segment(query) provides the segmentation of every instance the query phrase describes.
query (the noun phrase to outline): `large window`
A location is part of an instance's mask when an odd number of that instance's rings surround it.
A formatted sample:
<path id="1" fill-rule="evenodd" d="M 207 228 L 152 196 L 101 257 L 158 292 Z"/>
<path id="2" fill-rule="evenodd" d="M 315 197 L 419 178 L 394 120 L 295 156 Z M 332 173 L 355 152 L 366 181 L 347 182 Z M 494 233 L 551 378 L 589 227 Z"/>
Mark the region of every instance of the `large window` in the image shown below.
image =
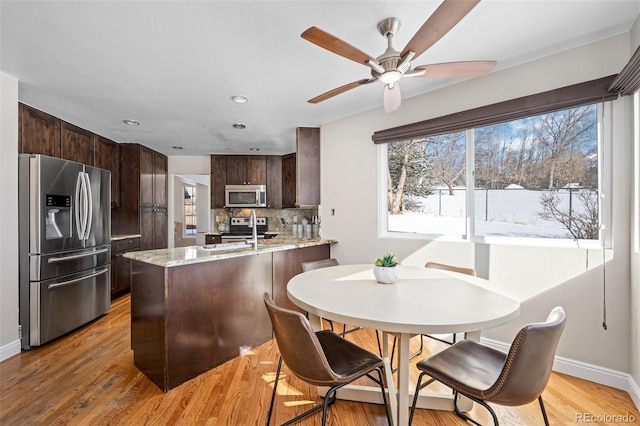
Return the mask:
<path id="1" fill-rule="evenodd" d="M 473 129 L 382 145 L 386 155 L 386 228 L 386 232 L 466 236 L 467 238 L 506 237 L 587 240 L 600 239 L 601 208 L 602 134 L 601 129 L 602 104 L 591 104 Z"/>
<path id="2" fill-rule="evenodd" d="M 185 223 L 184 236 L 191 236 L 196 235 L 197 231 L 197 227 L 196 200 L 196 186 L 184 185 L 184 217 Z"/>

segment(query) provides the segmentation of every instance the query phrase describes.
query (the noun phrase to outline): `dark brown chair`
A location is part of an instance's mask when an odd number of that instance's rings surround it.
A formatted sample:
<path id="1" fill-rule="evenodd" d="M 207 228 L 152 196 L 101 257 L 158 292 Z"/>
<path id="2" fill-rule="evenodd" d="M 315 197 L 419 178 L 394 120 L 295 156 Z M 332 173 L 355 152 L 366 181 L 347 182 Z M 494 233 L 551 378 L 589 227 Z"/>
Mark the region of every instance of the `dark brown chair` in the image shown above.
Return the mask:
<path id="1" fill-rule="evenodd" d="M 273 410 L 279 377 L 283 361 L 292 373 L 303 381 L 312 385 L 330 387 L 325 396 L 324 403 L 318 405 L 286 422 L 283 426 L 288 425 L 322 409 L 323 413 L 322 425 L 326 424 L 327 407 L 335 401 L 338 389 L 364 376 L 368 377 L 380 386 L 386 413 L 390 425 L 391 423 L 385 388 L 383 381 L 383 360 L 374 354 L 341 337 L 332 331 L 326 330 L 315 332 L 306 317 L 299 312 L 282 308 L 275 304 L 267 292 L 263 297 L 271 320 L 275 337 L 280 353 L 276 376 L 266 425 L 269 426 Z M 371 375 L 375 370 L 378 378 Z"/>
<path id="2" fill-rule="evenodd" d="M 558 343 L 565 325 L 566 317 L 563 307 L 556 307 L 550 313 L 546 322 L 530 324 L 522 328 L 516 336 L 508 353 L 491 348 L 470 340 L 463 340 L 430 357 L 418 362 L 417 366 L 421 371 L 416 388 L 411 410 L 410 425 L 412 420 L 419 391 L 434 381 L 439 381 L 454 390 L 454 408 L 458 416 L 479 426 L 479 424 L 460 411 L 457 405 L 457 393 L 461 394 L 482 405 L 489 410 L 495 425 L 499 424 L 496 414 L 487 402 L 508 406 L 517 406 L 527 404 L 538 398 L 545 425 L 549 424 L 542 397 L 543 392 L 549 380 Z M 423 384 L 422 380 L 425 375 L 432 377 Z"/>
<path id="3" fill-rule="evenodd" d="M 310 271 L 316 269 L 335 266 L 338 266 L 339 264 L 337 260 L 333 258 L 327 259 L 320 259 L 320 260 L 304 262 L 301 264 L 302 272 Z M 362 327 L 355 327 L 351 329 L 347 330 L 346 325 L 347 324 L 343 324 L 343 331 L 339 334 L 344 337 L 345 335 L 362 329 Z M 332 331 L 334 331 L 334 324 L 332 320 L 325 319 L 329 324 Z"/>

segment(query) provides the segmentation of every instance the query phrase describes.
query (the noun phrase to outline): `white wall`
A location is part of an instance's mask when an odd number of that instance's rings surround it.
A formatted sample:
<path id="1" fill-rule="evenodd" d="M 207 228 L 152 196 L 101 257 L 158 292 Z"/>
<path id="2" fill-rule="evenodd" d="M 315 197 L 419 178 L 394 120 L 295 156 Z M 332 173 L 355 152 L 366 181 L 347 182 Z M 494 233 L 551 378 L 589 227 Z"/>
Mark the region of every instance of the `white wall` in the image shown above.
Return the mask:
<path id="1" fill-rule="evenodd" d="M 170 248 L 174 247 L 174 222 L 176 219 L 175 208 L 176 210 L 175 193 L 175 183 L 174 175 L 179 174 L 199 175 L 198 174 L 210 175 L 210 167 L 211 161 L 209 156 L 168 156 L 168 194 L 172 194 L 169 198 L 168 215 L 168 245 Z M 206 204 L 210 206 L 210 195 L 208 189 L 204 194 L 198 194 L 204 196 L 202 202 L 199 195 L 199 204 L 206 200 Z M 207 222 L 210 222 L 210 210 L 206 209 Z M 201 209 L 198 208 L 197 213 L 199 218 Z"/>
<path id="2" fill-rule="evenodd" d="M 0 72 L 0 197 L 3 201 L 3 207 L 0 211 L 0 233 L 2 240 L 0 247 L 0 361 L 10 357 L 20 352 L 20 343 L 18 339 L 18 292 L 19 286 L 18 263 L 18 253 L 16 249 L 18 245 L 18 212 L 17 208 L 18 192 L 18 81 L 5 73 Z"/>
<path id="3" fill-rule="evenodd" d="M 640 101 L 637 101 L 632 111 L 631 119 L 634 123 L 634 139 L 635 177 L 633 189 L 630 198 L 630 208 L 635 207 L 632 228 L 632 235 L 636 235 L 636 239 L 631 241 L 631 287 L 630 292 L 631 310 L 630 325 L 631 329 L 630 342 L 630 357 L 631 361 L 630 372 L 635 384 L 635 405 L 640 407 L 640 257 L 638 236 L 640 235 L 640 117 Z M 640 17 L 638 17 L 630 33 L 630 56 L 634 53 L 636 49 L 640 48 Z M 640 97 L 637 93 L 636 98 Z"/>
<path id="4" fill-rule="evenodd" d="M 568 322 L 558 353 L 562 357 L 620 372 L 630 372 L 630 342 L 629 207 L 631 156 L 627 99 L 616 101 L 614 109 L 615 147 L 613 154 L 614 170 L 614 192 L 609 195 L 614 208 L 613 245 L 606 268 L 608 313 L 608 331 L 602 330 L 602 283 L 601 250 L 594 250 L 488 244 L 436 240 L 430 241 L 378 237 L 378 147 L 372 143 L 371 136 L 374 131 L 569 85 L 618 73 L 629 59 L 629 34 L 614 37 L 503 71 L 495 72 L 484 78 L 465 81 L 455 86 L 403 101 L 403 105 L 397 113 L 385 114 L 381 108 L 322 125 L 321 134 L 321 175 L 322 205 L 320 211 L 322 221 L 323 237 L 336 239 L 339 243 L 332 247 L 332 255 L 342 263 L 370 263 L 382 253 L 390 250 L 396 253 L 405 264 L 423 265 L 427 259 L 447 261 L 476 267 L 499 290 L 523 299 L 522 314 L 512 324 L 483 333 L 485 337 L 509 343 L 521 325 L 528 322 L 544 320 L 554 305 L 562 304 L 568 313 Z M 336 216 L 329 214 L 333 207 Z"/>

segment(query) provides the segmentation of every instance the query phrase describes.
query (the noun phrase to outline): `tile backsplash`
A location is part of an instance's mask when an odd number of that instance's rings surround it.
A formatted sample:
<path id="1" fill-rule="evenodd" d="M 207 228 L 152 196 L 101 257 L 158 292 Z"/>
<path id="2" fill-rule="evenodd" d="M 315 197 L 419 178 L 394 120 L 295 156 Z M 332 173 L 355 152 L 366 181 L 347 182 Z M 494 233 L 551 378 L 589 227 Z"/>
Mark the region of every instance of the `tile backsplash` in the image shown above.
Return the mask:
<path id="1" fill-rule="evenodd" d="M 261 208 L 255 209 L 257 217 L 266 217 L 268 225 L 268 232 L 291 233 L 291 226 L 295 220 L 299 225 L 303 219 L 307 219 L 311 224 L 313 217 L 318 215 L 318 208 L 276 209 Z M 212 209 L 211 214 L 211 230 L 216 231 L 220 230 L 218 224 L 220 219 L 224 219 L 225 229 L 228 230 L 231 217 L 249 217 L 251 209 L 235 208 L 228 208 L 226 209 Z"/>

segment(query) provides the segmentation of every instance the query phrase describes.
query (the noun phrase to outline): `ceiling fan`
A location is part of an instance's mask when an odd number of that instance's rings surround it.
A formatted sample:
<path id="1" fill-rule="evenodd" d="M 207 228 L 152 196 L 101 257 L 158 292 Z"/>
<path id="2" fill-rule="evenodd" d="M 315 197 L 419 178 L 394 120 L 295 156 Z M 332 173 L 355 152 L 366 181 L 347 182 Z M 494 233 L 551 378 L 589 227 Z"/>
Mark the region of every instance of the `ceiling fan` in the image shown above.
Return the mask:
<path id="1" fill-rule="evenodd" d="M 497 61 L 470 61 L 442 63 L 416 66 L 412 68 L 411 62 L 437 42 L 459 22 L 478 4 L 480 0 L 445 0 L 425 22 L 401 52 L 396 51 L 392 45 L 393 37 L 400 29 L 400 20 L 396 18 L 387 18 L 377 24 L 378 31 L 387 39 L 388 47 L 382 55 L 374 58 L 340 39 L 316 27 L 311 27 L 301 34 L 302 38 L 332 52 L 369 67 L 371 71 L 371 78 L 359 80 L 339 87 L 308 100 L 309 103 L 318 103 L 357 87 L 380 80 L 384 85 L 384 104 L 385 112 L 389 113 L 400 107 L 401 95 L 398 81 L 404 77 L 472 77 L 485 75 L 493 69 Z"/>

